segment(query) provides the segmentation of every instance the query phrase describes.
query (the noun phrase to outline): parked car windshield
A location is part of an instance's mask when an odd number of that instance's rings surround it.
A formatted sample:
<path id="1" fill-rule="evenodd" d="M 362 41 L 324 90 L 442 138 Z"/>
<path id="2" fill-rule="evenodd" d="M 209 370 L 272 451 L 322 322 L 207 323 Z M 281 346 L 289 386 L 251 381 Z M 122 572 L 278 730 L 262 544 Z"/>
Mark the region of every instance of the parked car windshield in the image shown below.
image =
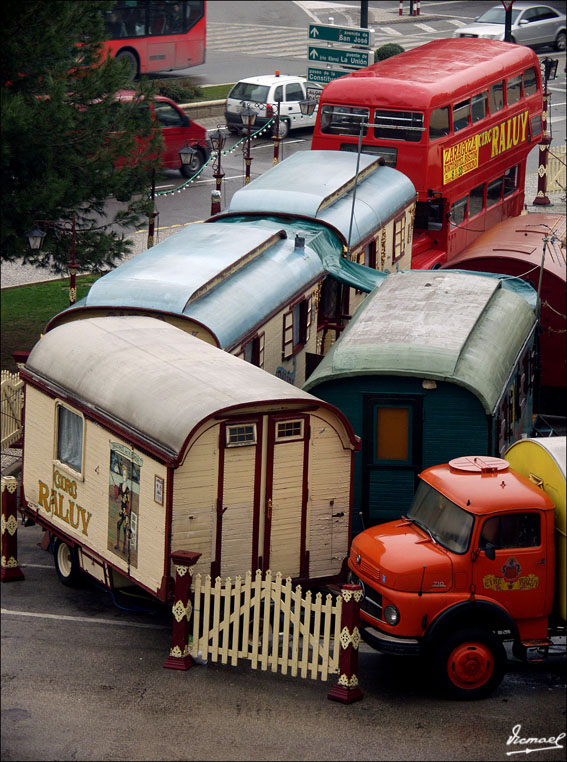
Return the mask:
<path id="1" fill-rule="evenodd" d="M 489 23 L 504 24 L 505 22 L 506 12 L 504 8 L 495 7 L 490 9 L 478 18 L 475 23 Z M 521 11 L 512 9 L 512 24 L 515 22 Z"/>
<path id="2" fill-rule="evenodd" d="M 258 102 L 263 103 L 267 102 L 269 90 L 268 86 L 250 83 L 240 82 L 235 85 L 228 97 L 238 99 Z"/>
<path id="3" fill-rule="evenodd" d="M 428 533 L 434 541 L 451 551 L 457 553 L 464 553 L 468 549 L 474 521 L 474 517 L 444 496 L 428 484 L 422 481 L 419 485 L 411 507 L 407 514 L 407 518 Z"/>

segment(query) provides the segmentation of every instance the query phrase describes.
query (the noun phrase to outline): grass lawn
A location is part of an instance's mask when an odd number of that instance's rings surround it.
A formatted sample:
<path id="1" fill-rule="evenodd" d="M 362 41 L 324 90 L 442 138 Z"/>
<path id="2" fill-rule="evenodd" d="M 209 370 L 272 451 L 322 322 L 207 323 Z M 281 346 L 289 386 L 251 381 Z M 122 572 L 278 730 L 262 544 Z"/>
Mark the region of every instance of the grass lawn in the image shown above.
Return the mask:
<path id="1" fill-rule="evenodd" d="M 10 288 L 2 289 L 1 296 L 1 369 L 13 371 L 17 369 L 11 354 L 16 350 L 31 350 L 40 337 L 50 319 L 69 306 L 69 278 Z M 83 298 L 87 293 L 91 285 L 100 275 L 77 276 L 77 300 Z"/>

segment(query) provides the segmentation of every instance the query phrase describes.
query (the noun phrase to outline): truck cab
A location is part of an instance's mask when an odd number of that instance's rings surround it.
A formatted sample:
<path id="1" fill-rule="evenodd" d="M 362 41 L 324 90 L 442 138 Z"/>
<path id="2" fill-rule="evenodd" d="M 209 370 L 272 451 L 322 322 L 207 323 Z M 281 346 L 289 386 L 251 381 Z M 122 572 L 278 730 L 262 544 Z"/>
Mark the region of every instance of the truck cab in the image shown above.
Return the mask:
<path id="1" fill-rule="evenodd" d="M 420 476 L 420 483 L 410 510 L 401 519 L 367 529 L 353 540 L 348 563 L 352 581 L 362 586 L 361 619 L 363 640 L 384 653 L 427 656 L 435 684 L 452 697 L 477 698 L 491 693 L 504 676 L 506 661 L 503 639 L 514 640 L 514 654 L 549 647 L 548 632 L 554 604 L 554 503 L 540 487 L 513 469 L 501 458 L 470 456 L 426 469 Z"/>

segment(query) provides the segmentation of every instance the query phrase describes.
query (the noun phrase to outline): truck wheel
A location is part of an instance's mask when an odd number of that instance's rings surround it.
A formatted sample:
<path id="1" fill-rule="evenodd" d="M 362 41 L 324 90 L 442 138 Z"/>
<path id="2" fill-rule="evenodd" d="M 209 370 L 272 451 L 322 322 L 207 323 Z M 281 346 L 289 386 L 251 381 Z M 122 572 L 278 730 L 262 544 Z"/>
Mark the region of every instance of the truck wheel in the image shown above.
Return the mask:
<path id="1" fill-rule="evenodd" d="M 79 586 L 81 579 L 81 572 L 76 549 L 71 547 L 61 540 L 56 540 L 54 544 L 54 558 L 55 568 L 60 581 L 65 585 L 71 587 L 75 587 Z"/>
<path id="2" fill-rule="evenodd" d="M 506 654 L 503 646 L 499 639 L 489 631 L 478 628 L 472 628 L 454 633 L 436 648 L 433 654 L 432 666 L 434 682 L 446 696 L 456 699 L 472 699 L 483 698 L 491 694 L 502 681 L 506 667 Z"/>

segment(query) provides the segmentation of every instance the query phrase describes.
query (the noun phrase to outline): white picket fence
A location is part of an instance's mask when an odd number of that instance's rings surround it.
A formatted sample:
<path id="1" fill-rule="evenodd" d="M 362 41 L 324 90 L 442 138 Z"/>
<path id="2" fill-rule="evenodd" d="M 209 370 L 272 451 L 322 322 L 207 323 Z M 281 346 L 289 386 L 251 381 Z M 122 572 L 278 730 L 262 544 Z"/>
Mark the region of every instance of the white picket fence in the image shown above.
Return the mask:
<path id="1" fill-rule="evenodd" d="M 192 656 L 236 666 L 239 659 L 249 659 L 252 668 L 295 676 L 326 680 L 329 675 L 339 673 L 342 598 L 327 594 L 324 603 L 322 594 L 318 592 L 314 598 L 310 590 L 303 595 L 301 586 L 292 587 L 291 578 L 282 579 L 281 573 L 276 574 L 274 580 L 269 570 L 264 575 L 258 570 L 253 577 L 249 571 L 244 578 L 226 579 L 217 578 L 213 585 L 210 576 L 195 575 L 193 582 L 192 636 L 188 648 Z"/>
<path id="2" fill-rule="evenodd" d="M 566 144 L 559 146 L 554 146 L 550 148 L 548 157 L 547 174 L 548 176 L 547 191 L 566 191 Z"/>
<path id="3" fill-rule="evenodd" d="M 1 449 L 4 450 L 20 439 L 22 435 L 23 382 L 19 377 L 18 373 L 14 373 L 6 370 L 1 370 Z"/>

